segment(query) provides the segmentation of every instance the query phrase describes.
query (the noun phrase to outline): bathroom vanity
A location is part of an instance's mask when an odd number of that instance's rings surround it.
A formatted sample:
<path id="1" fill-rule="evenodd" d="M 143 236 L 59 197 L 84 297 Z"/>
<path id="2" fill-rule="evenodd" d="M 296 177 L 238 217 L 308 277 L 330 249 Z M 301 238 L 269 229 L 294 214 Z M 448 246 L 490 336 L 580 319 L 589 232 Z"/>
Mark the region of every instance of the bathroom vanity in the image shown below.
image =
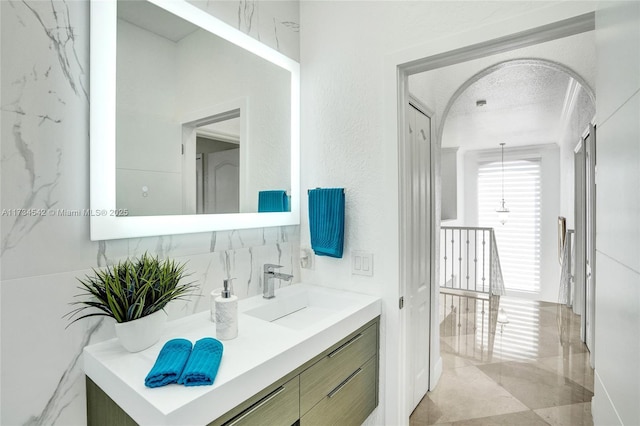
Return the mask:
<path id="1" fill-rule="evenodd" d="M 215 324 L 209 320 L 209 312 L 200 313 L 168 323 L 167 332 L 155 346 L 138 353 L 127 353 L 115 339 L 86 347 L 84 353 L 85 372 L 87 376 L 88 425 L 253 425 L 257 424 L 290 425 L 361 424 L 378 404 L 379 317 L 381 309 L 380 299 L 372 296 L 300 284 L 276 290 L 276 298 L 269 300 L 256 296 L 239 302 L 239 334 L 236 339 L 224 342 L 224 352 L 216 380 L 212 386 L 186 387 L 175 384 L 153 389 L 144 387 L 144 378 L 152 366 L 164 342 L 175 337 L 182 337 L 193 341 L 206 336 L 215 337 Z"/>

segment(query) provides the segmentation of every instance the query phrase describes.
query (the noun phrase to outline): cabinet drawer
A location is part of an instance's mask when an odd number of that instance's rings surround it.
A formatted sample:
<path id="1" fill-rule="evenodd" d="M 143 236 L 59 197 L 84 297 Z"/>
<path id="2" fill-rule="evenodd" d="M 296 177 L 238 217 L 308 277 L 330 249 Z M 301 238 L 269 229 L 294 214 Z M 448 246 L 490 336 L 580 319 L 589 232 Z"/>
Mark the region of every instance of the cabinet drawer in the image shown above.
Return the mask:
<path id="1" fill-rule="evenodd" d="M 300 410 L 301 416 L 312 408 L 360 367 L 377 352 L 377 324 L 373 324 L 369 328 L 350 338 L 306 370 L 300 374 Z"/>
<path id="2" fill-rule="evenodd" d="M 323 399 L 301 418 L 300 426 L 327 426 L 332 425 L 347 426 L 351 425 L 358 426 L 362 424 L 377 405 L 377 393 L 376 378 L 377 372 L 376 359 L 374 356 L 360 368 L 355 371 L 350 377 L 327 394 Z"/>
<path id="3" fill-rule="evenodd" d="M 226 426 L 254 426 L 258 425 L 279 426 L 290 426 L 299 420 L 299 377 L 297 376 L 289 381 L 269 391 L 265 394 L 261 393 L 255 397 L 241 405 L 244 409 L 229 420 L 223 423 Z"/>

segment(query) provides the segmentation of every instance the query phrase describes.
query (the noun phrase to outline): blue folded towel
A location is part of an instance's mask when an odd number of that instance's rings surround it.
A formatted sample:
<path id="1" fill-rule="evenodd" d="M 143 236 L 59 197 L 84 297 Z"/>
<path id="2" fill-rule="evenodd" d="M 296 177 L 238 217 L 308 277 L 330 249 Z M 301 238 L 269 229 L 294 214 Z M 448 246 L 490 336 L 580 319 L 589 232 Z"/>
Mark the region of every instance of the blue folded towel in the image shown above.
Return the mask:
<path id="1" fill-rule="evenodd" d="M 216 339 L 208 337 L 198 340 L 195 344 L 185 367 L 178 381 L 178 383 L 190 386 L 210 385 L 214 382 L 221 360 L 223 349 L 222 343 Z"/>
<path id="2" fill-rule="evenodd" d="M 289 198 L 284 190 L 271 190 L 267 191 L 259 191 L 258 212 L 285 212 L 290 211 L 289 204 Z"/>
<path id="3" fill-rule="evenodd" d="M 147 387 L 154 388 L 177 382 L 187 362 L 191 353 L 192 345 L 190 341 L 185 339 L 173 339 L 166 342 L 159 354 L 154 365 L 144 380 Z"/>
<path id="4" fill-rule="evenodd" d="M 309 211 L 309 218 L 311 245 L 316 255 L 327 256 L 338 258 L 342 258 L 343 253 L 344 233 L 345 203 L 344 188 L 318 188 L 309 191 L 308 195 Z"/>

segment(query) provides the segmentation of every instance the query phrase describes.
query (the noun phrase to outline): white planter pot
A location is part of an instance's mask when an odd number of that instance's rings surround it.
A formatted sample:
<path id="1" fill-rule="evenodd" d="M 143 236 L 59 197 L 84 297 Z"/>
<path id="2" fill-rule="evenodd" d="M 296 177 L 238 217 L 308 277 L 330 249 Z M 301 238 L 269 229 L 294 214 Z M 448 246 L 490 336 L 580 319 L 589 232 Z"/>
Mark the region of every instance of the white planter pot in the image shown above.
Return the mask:
<path id="1" fill-rule="evenodd" d="M 124 348 L 130 352 L 139 352 L 155 344 L 159 339 L 164 329 L 167 319 L 167 315 L 162 309 L 152 314 L 133 321 L 115 324 L 115 329 L 116 335 Z"/>

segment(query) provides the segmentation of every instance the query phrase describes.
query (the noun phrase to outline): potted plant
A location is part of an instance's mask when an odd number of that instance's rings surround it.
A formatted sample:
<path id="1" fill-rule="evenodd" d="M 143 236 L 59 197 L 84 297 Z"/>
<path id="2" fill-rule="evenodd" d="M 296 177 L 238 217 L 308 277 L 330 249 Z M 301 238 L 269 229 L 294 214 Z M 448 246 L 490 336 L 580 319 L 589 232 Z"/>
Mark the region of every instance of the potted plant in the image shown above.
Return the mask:
<path id="1" fill-rule="evenodd" d="M 157 342 L 163 330 L 163 326 L 166 321 L 166 314 L 163 309 L 170 301 L 184 299 L 191 294 L 197 286 L 193 282 L 180 283 L 185 276 L 185 265 L 168 259 L 163 261 L 146 253 L 141 258 L 132 260 L 129 259 L 101 270 L 94 269 L 94 276 L 88 276 L 84 279 L 78 279 L 82 293 L 75 296 L 81 299 L 70 303 L 79 306 L 67 314 L 72 323 L 81 319 L 96 316 L 114 317 L 116 334 L 123 346 L 132 353 L 143 350 Z"/>

